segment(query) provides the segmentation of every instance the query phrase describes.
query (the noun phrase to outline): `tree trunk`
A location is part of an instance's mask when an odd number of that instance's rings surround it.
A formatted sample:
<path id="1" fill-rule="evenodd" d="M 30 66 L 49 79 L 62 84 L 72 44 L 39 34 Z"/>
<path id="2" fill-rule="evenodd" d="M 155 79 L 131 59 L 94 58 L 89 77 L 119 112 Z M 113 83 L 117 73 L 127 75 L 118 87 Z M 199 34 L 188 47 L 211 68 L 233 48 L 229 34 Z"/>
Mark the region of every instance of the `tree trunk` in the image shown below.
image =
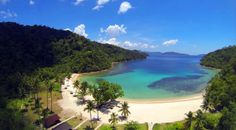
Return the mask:
<path id="1" fill-rule="evenodd" d="M 92 115 L 90 110 L 90 120 L 92 120 Z"/>
<path id="2" fill-rule="evenodd" d="M 39 95 L 39 88 L 37 86 L 36 92 L 36 96 L 37 100 L 39 97 L 38 93 Z"/>
<path id="3" fill-rule="evenodd" d="M 86 97 L 82 96 L 82 101 L 83 105 L 85 102 L 85 98 Z"/>
<path id="4" fill-rule="evenodd" d="M 33 96 L 34 94 L 34 99 L 36 99 L 36 92 L 34 92 L 34 93 Z"/>
<path id="5" fill-rule="evenodd" d="M 97 118 L 99 121 L 99 110 L 97 108 Z"/>
<path id="6" fill-rule="evenodd" d="M 48 88 L 47 86 L 46 96 L 47 94 L 46 98 L 47 110 L 48 108 Z"/>
<path id="7" fill-rule="evenodd" d="M 52 99 L 53 101 L 52 96 L 52 92 L 50 93 L 51 97 L 51 113 L 53 111 L 52 106 Z"/>

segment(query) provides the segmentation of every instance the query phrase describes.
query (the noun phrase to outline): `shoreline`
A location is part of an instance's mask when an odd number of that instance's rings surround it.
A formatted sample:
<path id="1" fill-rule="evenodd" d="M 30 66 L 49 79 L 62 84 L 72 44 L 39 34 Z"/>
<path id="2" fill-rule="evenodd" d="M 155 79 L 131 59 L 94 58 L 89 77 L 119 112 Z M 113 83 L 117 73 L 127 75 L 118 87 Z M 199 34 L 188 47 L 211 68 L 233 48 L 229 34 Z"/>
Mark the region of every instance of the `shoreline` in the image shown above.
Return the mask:
<path id="1" fill-rule="evenodd" d="M 89 72 L 81 73 L 73 73 L 75 74 L 79 74 L 80 76 L 89 75 L 97 74 L 106 72 L 110 70 L 114 67 L 120 63 L 123 63 L 121 62 L 112 62 L 112 64 L 110 68 L 98 71 Z"/>
<path id="2" fill-rule="evenodd" d="M 210 67 L 203 65 L 200 64 L 200 66 L 202 66 L 204 68 L 212 70 L 217 72 L 217 73 L 221 71 L 221 69 L 213 68 L 215 67 Z"/>
<path id="3" fill-rule="evenodd" d="M 184 115 L 190 111 L 195 112 L 200 109 L 204 99 L 203 95 L 204 95 L 205 91 L 203 90 L 197 93 L 190 95 L 186 95 L 178 97 L 174 97 L 157 99 L 134 99 L 122 98 L 118 98 L 117 101 L 124 102 L 124 101 L 128 102 L 129 106 L 129 110 L 131 113 L 127 121 L 136 121 L 140 123 L 150 122 L 153 123 L 169 123 L 183 120 L 187 117 Z M 62 88 L 62 99 L 58 101 L 59 105 L 62 107 L 64 112 L 67 113 L 83 113 L 83 116 L 88 119 L 90 118 L 90 114 L 86 112 L 84 112 L 84 107 L 85 109 L 86 105 L 78 105 L 78 98 L 76 98 L 72 95 L 71 95 L 69 91 Z M 71 75 L 71 79 L 68 80 L 71 84 L 76 80 L 80 80 L 82 76 L 104 73 L 112 69 L 116 65 L 120 63 L 121 62 L 116 62 L 111 64 L 113 65 L 109 68 L 104 70 L 94 72 L 82 73 L 74 73 Z M 107 113 L 104 113 L 100 112 L 100 114 L 101 122 L 105 123 L 109 123 L 110 115 L 113 112 L 120 114 L 119 109 L 121 108 L 117 107 L 114 107 L 114 109 L 110 109 Z M 90 100 L 94 99 L 89 95 L 85 98 Z M 97 113 L 96 112 L 92 112 L 93 118 L 95 118 Z M 122 124 L 126 122 L 122 121 L 118 124 Z M 206 69 L 208 67 L 202 66 Z M 209 68 L 207 69 L 211 69 L 213 68 Z M 143 117 L 148 117 L 146 118 Z"/>
<path id="4" fill-rule="evenodd" d="M 203 92 L 194 95 L 190 95 L 185 97 L 166 99 L 149 100 L 123 99 L 125 98 L 116 99 L 119 101 L 127 101 L 129 105 L 129 110 L 131 113 L 127 121 L 136 121 L 140 123 L 150 122 L 155 123 L 168 123 L 183 120 L 185 119 L 185 114 L 189 112 L 190 111 L 194 112 L 201 108 L 201 107 L 203 100 Z M 78 98 L 74 97 L 70 92 L 68 89 L 64 89 L 64 87 L 62 87 L 62 99 L 58 101 L 58 105 L 62 107 L 63 111 L 61 115 L 68 115 L 68 114 L 72 115 L 78 113 L 83 113 L 83 116 L 88 119 L 90 118 L 90 114 L 86 112 L 84 112 L 84 107 L 85 109 L 86 105 L 79 105 L 78 102 Z M 121 108 L 117 107 L 113 108 L 115 109 L 110 109 L 108 113 L 104 113 L 100 112 L 100 114 L 101 122 L 105 123 L 109 123 L 110 115 L 113 112 L 120 114 L 119 109 Z M 73 81 L 79 79 L 82 74 L 76 74 L 74 73 L 68 81 L 71 85 Z M 93 118 L 96 118 L 97 113 L 96 112 L 92 112 Z M 122 121 L 118 124 L 122 124 L 126 123 L 126 121 Z M 91 96 L 88 95 L 86 98 L 91 100 Z M 149 118 L 144 118 L 144 117 L 148 117 Z"/>
<path id="5" fill-rule="evenodd" d="M 164 103 L 173 103 L 178 102 L 191 101 L 196 100 L 203 99 L 203 92 L 200 93 L 191 95 L 189 95 L 178 97 L 167 98 L 159 99 L 137 99 L 121 98 L 116 99 L 121 102 L 125 102 L 137 104 L 149 104 Z"/>

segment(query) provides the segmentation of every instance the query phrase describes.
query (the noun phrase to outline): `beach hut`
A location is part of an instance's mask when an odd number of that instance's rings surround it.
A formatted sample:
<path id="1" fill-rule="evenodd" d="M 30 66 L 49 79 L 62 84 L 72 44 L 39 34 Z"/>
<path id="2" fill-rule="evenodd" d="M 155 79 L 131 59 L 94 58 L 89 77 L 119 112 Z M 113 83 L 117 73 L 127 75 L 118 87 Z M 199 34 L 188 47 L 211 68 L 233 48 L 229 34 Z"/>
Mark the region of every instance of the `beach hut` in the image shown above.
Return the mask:
<path id="1" fill-rule="evenodd" d="M 53 130 L 72 130 L 71 126 L 67 123 L 65 123 L 67 122 L 63 123 L 52 129 Z"/>
<path id="2" fill-rule="evenodd" d="M 53 114 L 55 115 L 52 115 L 44 119 L 44 127 L 47 128 L 48 128 L 60 122 L 59 118 L 60 120 L 60 118 L 57 114 Z"/>

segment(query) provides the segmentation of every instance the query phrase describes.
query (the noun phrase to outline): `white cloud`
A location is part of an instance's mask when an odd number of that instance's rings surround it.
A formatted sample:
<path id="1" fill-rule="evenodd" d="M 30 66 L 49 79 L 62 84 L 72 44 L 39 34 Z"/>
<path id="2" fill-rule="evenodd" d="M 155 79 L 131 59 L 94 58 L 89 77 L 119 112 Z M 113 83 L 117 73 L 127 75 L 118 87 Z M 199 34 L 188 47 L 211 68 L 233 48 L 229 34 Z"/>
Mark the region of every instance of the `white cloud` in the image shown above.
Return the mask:
<path id="1" fill-rule="evenodd" d="M 63 30 L 73 32 L 70 28 L 66 28 Z"/>
<path id="2" fill-rule="evenodd" d="M 97 4 L 96 5 L 93 9 L 94 10 L 100 10 L 100 8 L 102 8 L 105 4 L 109 2 L 111 0 L 97 0 Z"/>
<path id="3" fill-rule="evenodd" d="M 150 46 L 148 44 L 144 43 L 144 45 L 143 43 L 141 47 L 144 48 L 148 48 Z"/>
<path id="4" fill-rule="evenodd" d="M 128 33 L 126 31 L 127 28 L 123 26 L 125 25 L 121 24 L 123 25 L 119 25 L 115 24 L 116 25 L 110 25 L 104 30 L 102 27 L 100 30 L 101 33 L 105 33 L 109 35 L 111 37 L 116 37 L 122 34 Z"/>
<path id="5" fill-rule="evenodd" d="M 78 5 L 85 1 L 86 0 L 75 0 L 74 5 Z"/>
<path id="6" fill-rule="evenodd" d="M 119 9 L 118 14 L 126 13 L 128 10 L 132 8 L 132 6 L 129 2 L 125 1 L 126 2 L 122 2 Z"/>
<path id="7" fill-rule="evenodd" d="M 104 6 L 99 6 L 97 5 L 91 9 L 96 10 L 98 10 Z"/>
<path id="8" fill-rule="evenodd" d="M 87 38 L 88 36 L 88 35 L 85 30 L 85 28 L 86 28 L 84 24 L 82 24 L 78 25 L 78 26 L 74 28 L 74 33 L 81 35 Z"/>
<path id="9" fill-rule="evenodd" d="M 5 19 L 8 18 L 12 18 L 17 17 L 17 14 L 16 13 L 9 10 L 5 11 L 1 10 L 3 11 L 0 11 L 0 17 Z"/>
<path id="10" fill-rule="evenodd" d="M 133 43 L 129 41 L 125 41 L 122 46 L 125 48 L 135 48 L 139 45 L 137 43 Z"/>
<path id="11" fill-rule="evenodd" d="M 107 44 L 105 43 L 115 45 L 117 46 L 120 46 L 120 42 L 118 42 L 116 38 L 111 38 L 107 40 L 102 40 L 101 38 L 99 42 L 103 43 Z"/>
<path id="12" fill-rule="evenodd" d="M 36 4 L 35 3 L 33 0 L 29 0 L 29 4 L 32 5 Z"/>
<path id="13" fill-rule="evenodd" d="M 176 45 L 178 41 L 178 39 L 172 39 L 174 40 L 170 40 L 163 42 L 163 45 L 167 46 Z"/>
<path id="14" fill-rule="evenodd" d="M 10 1 L 8 0 L 0 0 L 1 5 L 2 4 L 4 4 Z"/>
<path id="15" fill-rule="evenodd" d="M 110 44 L 124 48 L 129 49 L 134 49 L 143 50 L 150 49 L 154 49 L 158 47 L 157 45 L 153 45 L 145 43 L 139 43 L 128 41 L 121 42 L 119 41 L 115 38 L 111 38 L 107 40 L 100 39 L 99 41 L 98 39 L 98 42 Z"/>
<path id="16" fill-rule="evenodd" d="M 127 49 L 136 49 L 141 50 L 154 49 L 158 47 L 157 45 L 154 45 L 146 43 L 142 43 L 138 42 L 139 43 L 135 42 L 126 41 L 122 43 L 121 42 L 120 46 Z"/>
<path id="17" fill-rule="evenodd" d="M 157 45 L 150 45 L 150 48 L 153 49 L 157 48 L 159 46 Z"/>

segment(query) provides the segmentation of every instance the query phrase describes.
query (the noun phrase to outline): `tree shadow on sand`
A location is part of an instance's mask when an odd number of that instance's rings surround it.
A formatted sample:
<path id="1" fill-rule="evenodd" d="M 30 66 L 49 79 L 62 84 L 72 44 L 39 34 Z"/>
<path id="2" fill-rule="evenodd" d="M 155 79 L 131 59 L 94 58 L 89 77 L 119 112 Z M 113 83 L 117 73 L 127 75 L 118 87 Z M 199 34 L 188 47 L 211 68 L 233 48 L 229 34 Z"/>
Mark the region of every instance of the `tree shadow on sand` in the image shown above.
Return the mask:
<path id="1" fill-rule="evenodd" d="M 127 121 L 127 117 L 123 116 L 121 116 L 117 117 L 121 120 L 119 121 Z"/>
<path id="2" fill-rule="evenodd" d="M 81 98 L 77 98 L 76 104 L 79 105 L 84 105 L 90 100 L 86 100 Z"/>
<path id="3" fill-rule="evenodd" d="M 103 105 L 98 106 L 97 108 L 101 113 L 105 114 L 109 114 L 110 113 L 110 109 L 111 110 L 115 107 L 120 107 L 117 105 L 121 102 L 114 100 L 108 102 L 101 104 Z"/>

